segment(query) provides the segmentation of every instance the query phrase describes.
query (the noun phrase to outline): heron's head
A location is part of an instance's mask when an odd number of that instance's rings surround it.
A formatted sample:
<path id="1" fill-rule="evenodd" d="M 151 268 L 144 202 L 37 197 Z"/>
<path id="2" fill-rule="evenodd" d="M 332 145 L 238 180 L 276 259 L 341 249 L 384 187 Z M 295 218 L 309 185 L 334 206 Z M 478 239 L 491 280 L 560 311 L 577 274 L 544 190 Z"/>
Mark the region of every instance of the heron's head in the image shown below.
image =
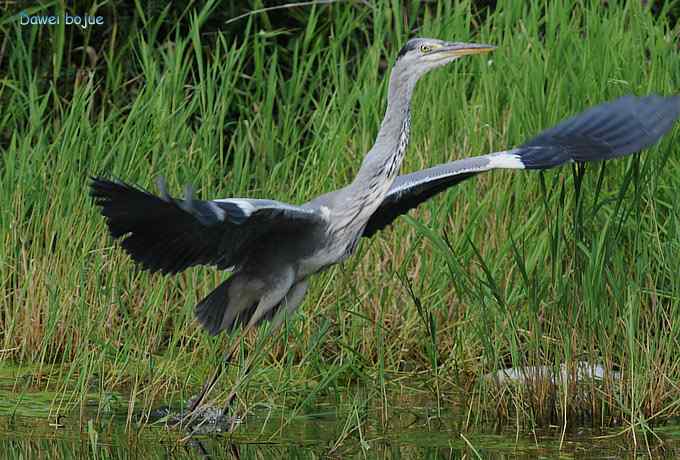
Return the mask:
<path id="1" fill-rule="evenodd" d="M 404 76 L 416 79 L 433 69 L 447 64 L 460 58 L 467 55 L 487 53 L 495 49 L 495 46 L 483 44 L 452 42 L 448 42 L 436 39 L 426 38 L 413 38 L 406 43 L 399 52 L 395 65 L 395 69 Z"/>

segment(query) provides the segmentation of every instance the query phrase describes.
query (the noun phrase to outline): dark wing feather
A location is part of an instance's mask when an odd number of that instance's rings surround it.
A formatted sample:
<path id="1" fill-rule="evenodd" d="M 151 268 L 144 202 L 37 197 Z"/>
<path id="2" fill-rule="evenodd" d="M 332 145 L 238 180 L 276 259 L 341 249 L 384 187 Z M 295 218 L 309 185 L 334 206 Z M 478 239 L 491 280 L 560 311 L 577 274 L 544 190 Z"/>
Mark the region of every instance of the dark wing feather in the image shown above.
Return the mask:
<path id="1" fill-rule="evenodd" d="M 543 132 L 520 147 L 522 160 L 527 169 L 546 169 L 571 161 L 583 162 L 609 159 L 634 153 L 654 144 L 673 126 L 680 114 L 680 96 L 665 97 L 656 95 L 643 97 L 625 96 L 612 102 L 601 104 L 558 124 L 554 127 Z"/>
<path id="2" fill-rule="evenodd" d="M 93 178 L 91 184 L 91 194 L 106 220 L 111 236 L 115 239 L 122 238 L 121 245 L 130 256 L 144 268 L 152 272 L 176 273 L 195 265 L 214 265 L 221 269 L 228 269 L 238 265 L 250 246 L 268 234 L 305 228 L 322 223 L 322 218 L 312 211 L 281 203 L 263 200 L 205 201 L 193 199 L 189 188 L 183 201 L 170 197 L 161 181 L 161 197 L 122 182 Z M 248 204 L 246 210 L 237 203 L 244 202 Z"/>

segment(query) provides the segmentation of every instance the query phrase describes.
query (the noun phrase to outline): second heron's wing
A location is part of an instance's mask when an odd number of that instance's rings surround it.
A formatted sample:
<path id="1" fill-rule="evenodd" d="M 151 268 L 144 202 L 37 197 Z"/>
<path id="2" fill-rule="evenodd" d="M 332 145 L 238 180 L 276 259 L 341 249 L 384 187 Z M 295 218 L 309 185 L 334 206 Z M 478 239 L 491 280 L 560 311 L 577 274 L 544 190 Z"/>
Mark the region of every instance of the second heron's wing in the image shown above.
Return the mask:
<path id="1" fill-rule="evenodd" d="M 225 270 L 239 265 L 249 246 L 266 237 L 274 238 L 283 233 L 307 230 L 311 227 L 325 223 L 322 217 L 314 211 L 270 200 L 240 199 L 230 199 L 207 201 L 194 199 L 189 187 L 183 200 L 172 198 L 165 189 L 164 182 L 160 181 L 161 196 L 157 196 L 141 189 L 122 182 L 93 178 L 91 185 L 91 193 L 106 220 L 111 236 L 115 239 L 122 238 L 121 245 L 130 256 L 144 268 L 153 272 L 176 273 L 195 265 L 214 265 Z"/>
<path id="2" fill-rule="evenodd" d="M 454 185 L 481 172 L 496 169 L 548 169 L 572 161 L 582 162 L 604 160 L 633 153 L 656 143 L 673 125 L 680 115 L 680 96 L 665 97 L 653 95 L 645 97 L 625 96 L 614 101 L 596 106 L 545 131 L 516 149 L 482 156 L 458 160 L 413 173 L 399 176 L 395 180 L 382 204 L 371 217 L 364 230 L 363 236 L 369 237 L 393 222 L 399 216 L 406 213 L 428 199 Z"/>

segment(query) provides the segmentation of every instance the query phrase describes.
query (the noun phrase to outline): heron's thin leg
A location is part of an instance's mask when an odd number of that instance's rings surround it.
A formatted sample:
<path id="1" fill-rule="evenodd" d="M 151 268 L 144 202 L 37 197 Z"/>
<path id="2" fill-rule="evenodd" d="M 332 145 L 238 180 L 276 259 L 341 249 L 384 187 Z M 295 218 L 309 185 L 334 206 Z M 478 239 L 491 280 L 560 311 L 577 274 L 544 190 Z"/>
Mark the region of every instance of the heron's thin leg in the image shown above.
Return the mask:
<path id="1" fill-rule="evenodd" d="M 195 398 L 193 400 L 187 409 L 190 413 L 196 410 L 214 387 L 218 379 L 232 358 L 238 347 L 234 345 L 231 350 L 225 354 L 213 375 L 205 384 L 201 393 Z M 240 338 L 236 343 L 237 346 L 240 343 Z"/>
<path id="2" fill-rule="evenodd" d="M 241 385 L 250 375 L 250 371 L 253 364 L 258 356 L 258 353 L 254 353 L 249 356 L 243 368 L 242 372 L 233 385 L 224 405 L 222 412 L 223 414 L 227 414 L 237 394 L 238 389 Z M 278 326 L 274 326 L 273 328 L 271 323 L 265 326 L 269 328 L 268 333 L 265 337 L 269 338 L 273 337 L 273 333 L 278 329 Z M 232 423 L 232 427 L 233 429 L 233 424 L 236 419 Z"/>
<path id="3" fill-rule="evenodd" d="M 257 355 L 251 355 L 248 359 L 244 367 L 242 374 L 238 377 L 231 390 L 228 396 L 225 404 L 223 409 L 223 413 L 227 413 L 232 404 L 233 401 L 237 394 L 237 389 L 249 375 L 250 370 L 253 363 Z"/>
<path id="4" fill-rule="evenodd" d="M 241 332 L 234 342 L 232 346 L 224 356 L 219 365 L 209 380 L 205 383 L 201 392 L 192 401 L 187 408 L 186 414 L 174 425 L 183 425 L 187 422 L 191 422 L 195 416 L 197 411 L 201 406 L 203 402 L 214 388 L 217 382 L 224 371 L 225 367 L 239 348 L 241 340 L 249 329 L 249 327 L 245 327 Z"/>
<path id="5" fill-rule="evenodd" d="M 237 379 L 228 395 L 227 400 L 221 412 L 223 416 L 228 413 L 232 403 L 236 396 L 238 389 L 241 385 L 250 375 L 250 371 L 253 364 L 260 354 L 254 353 L 249 356 L 243 368 L 243 371 Z M 216 372 L 204 388 L 203 399 L 212 391 L 217 381 L 218 372 Z M 182 423 L 188 419 L 186 424 L 190 426 L 197 413 L 195 412 L 190 412 L 179 422 Z M 225 361 L 221 364 L 220 369 L 227 365 L 232 356 L 238 348 L 233 347 L 225 357 Z M 234 426 L 239 417 L 233 417 L 229 428 L 229 432 L 233 431 Z M 195 427 L 197 429 L 207 422 L 206 418 Z M 265 340 L 273 336 L 269 334 L 265 336 Z M 188 439 L 192 435 L 188 435 L 184 440 Z M 249 328 L 243 330 L 244 334 Z"/>

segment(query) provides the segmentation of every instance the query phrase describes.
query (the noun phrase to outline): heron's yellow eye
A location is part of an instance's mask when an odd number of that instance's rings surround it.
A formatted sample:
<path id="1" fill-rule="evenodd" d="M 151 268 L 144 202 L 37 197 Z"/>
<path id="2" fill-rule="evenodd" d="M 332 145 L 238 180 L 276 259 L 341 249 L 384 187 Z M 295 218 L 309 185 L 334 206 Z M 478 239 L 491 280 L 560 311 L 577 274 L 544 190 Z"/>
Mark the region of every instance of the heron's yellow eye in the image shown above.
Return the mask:
<path id="1" fill-rule="evenodd" d="M 426 54 L 432 51 L 432 47 L 430 45 L 422 44 L 420 47 L 420 52 L 424 54 Z"/>

